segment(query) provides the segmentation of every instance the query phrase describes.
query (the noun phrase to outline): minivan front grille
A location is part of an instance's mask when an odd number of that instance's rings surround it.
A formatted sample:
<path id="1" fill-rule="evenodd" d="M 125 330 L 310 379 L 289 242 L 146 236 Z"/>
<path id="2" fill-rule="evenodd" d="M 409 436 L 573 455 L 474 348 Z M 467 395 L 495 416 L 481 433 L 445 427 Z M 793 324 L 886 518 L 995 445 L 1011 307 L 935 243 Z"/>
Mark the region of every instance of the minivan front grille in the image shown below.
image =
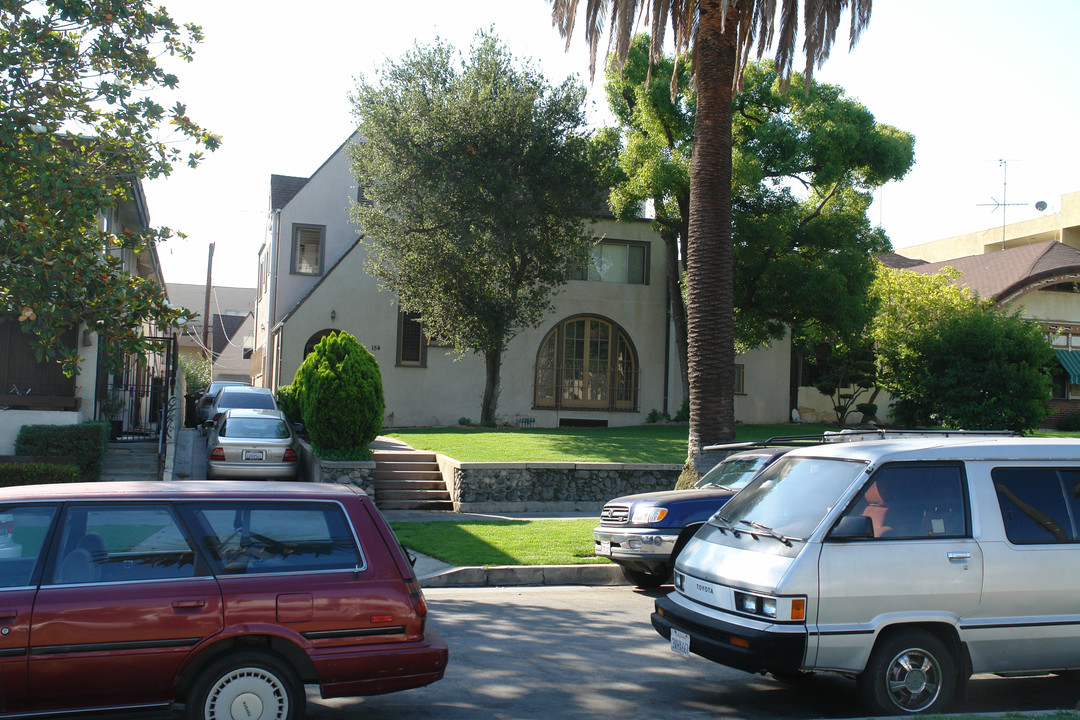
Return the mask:
<path id="1" fill-rule="evenodd" d="M 603 509 L 601 515 L 601 524 L 623 525 L 628 523 L 629 517 L 629 506 L 621 505 L 606 505 Z"/>

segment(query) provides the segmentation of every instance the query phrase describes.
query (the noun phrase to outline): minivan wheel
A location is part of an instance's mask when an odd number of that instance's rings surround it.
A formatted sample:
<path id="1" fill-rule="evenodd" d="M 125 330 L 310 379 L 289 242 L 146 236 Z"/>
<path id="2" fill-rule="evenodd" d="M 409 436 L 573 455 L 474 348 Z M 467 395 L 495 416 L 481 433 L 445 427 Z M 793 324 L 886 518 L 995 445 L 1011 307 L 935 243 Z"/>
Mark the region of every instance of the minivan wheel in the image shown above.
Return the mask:
<path id="1" fill-rule="evenodd" d="M 624 566 L 621 569 L 624 576 L 630 583 L 640 588 L 654 588 L 659 587 L 665 583 L 670 578 L 670 573 L 663 574 L 632 570 Z"/>
<path id="2" fill-rule="evenodd" d="M 858 677 L 858 687 L 864 701 L 874 712 L 882 714 L 911 714 L 927 712 L 940 712 L 951 700 L 955 691 L 957 675 L 953 655 L 938 638 L 924 630 L 912 629 L 883 638 L 875 647 L 865 669 Z"/>
<path id="3" fill-rule="evenodd" d="M 273 654 L 255 651 L 246 651 L 228 654 L 211 663 L 199 676 L 187 698 L 186 709 L 187 720 L 247 720 L 254 717 L 263 720 L 300 720 L 304 717 L 306 698 L 302 682 L 293 668 Z"/>

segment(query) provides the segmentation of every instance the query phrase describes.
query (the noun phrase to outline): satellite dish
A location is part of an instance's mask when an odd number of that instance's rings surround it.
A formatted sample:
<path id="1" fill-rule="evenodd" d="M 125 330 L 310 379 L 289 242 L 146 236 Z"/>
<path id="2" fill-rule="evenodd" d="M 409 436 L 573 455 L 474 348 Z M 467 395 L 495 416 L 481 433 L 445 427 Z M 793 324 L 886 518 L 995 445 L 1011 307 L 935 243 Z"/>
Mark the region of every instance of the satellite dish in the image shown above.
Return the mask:
<path id="1" fill-rule="evenodd" d="M 1047 209 L 1047 203 L 1044 201 L 1038 201 L 1035 205 L 1036 211 L 1042 212 Z"/>

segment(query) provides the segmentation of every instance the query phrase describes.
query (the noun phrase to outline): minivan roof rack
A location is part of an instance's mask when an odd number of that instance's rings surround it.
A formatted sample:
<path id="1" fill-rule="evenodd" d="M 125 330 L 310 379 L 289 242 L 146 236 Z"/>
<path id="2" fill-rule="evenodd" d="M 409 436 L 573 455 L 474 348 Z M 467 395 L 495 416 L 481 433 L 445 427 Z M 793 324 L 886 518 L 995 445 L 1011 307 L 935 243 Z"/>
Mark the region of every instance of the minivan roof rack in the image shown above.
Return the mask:
<path id="1" fill-rule="evenodd" d="M 975 430 L 917 429 L 911 430 L 878 428 L 876 429 L 846 429 L 838 431 L 828 431 L 814 435 L 809 434 L 803 435 L 774 436 L 764 440 L 729 443 L 705 446 L 704 450 L 708 451 L 729 450 L 733 451 L 746 450 L 776 446 L 805 446 L 838 442 L 849 442 L 918 437 L 1017 437 L 1019 433 L 1008 430 Z"/>

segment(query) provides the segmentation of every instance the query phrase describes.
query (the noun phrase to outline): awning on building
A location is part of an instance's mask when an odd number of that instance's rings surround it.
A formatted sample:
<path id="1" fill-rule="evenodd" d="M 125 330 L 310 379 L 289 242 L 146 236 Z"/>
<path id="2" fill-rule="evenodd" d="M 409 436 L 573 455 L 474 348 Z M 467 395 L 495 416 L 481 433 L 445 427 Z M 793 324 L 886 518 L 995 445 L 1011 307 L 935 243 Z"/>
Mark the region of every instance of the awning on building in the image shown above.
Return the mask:
<path id="1" fill-rule="evenodd" d="M 1066 350 L 1057 349 L 1056 352 L 1058 359 L 1061 364 L 1069 374 L 1071 384 L 1080 384 L 1080 351 Z"/>

